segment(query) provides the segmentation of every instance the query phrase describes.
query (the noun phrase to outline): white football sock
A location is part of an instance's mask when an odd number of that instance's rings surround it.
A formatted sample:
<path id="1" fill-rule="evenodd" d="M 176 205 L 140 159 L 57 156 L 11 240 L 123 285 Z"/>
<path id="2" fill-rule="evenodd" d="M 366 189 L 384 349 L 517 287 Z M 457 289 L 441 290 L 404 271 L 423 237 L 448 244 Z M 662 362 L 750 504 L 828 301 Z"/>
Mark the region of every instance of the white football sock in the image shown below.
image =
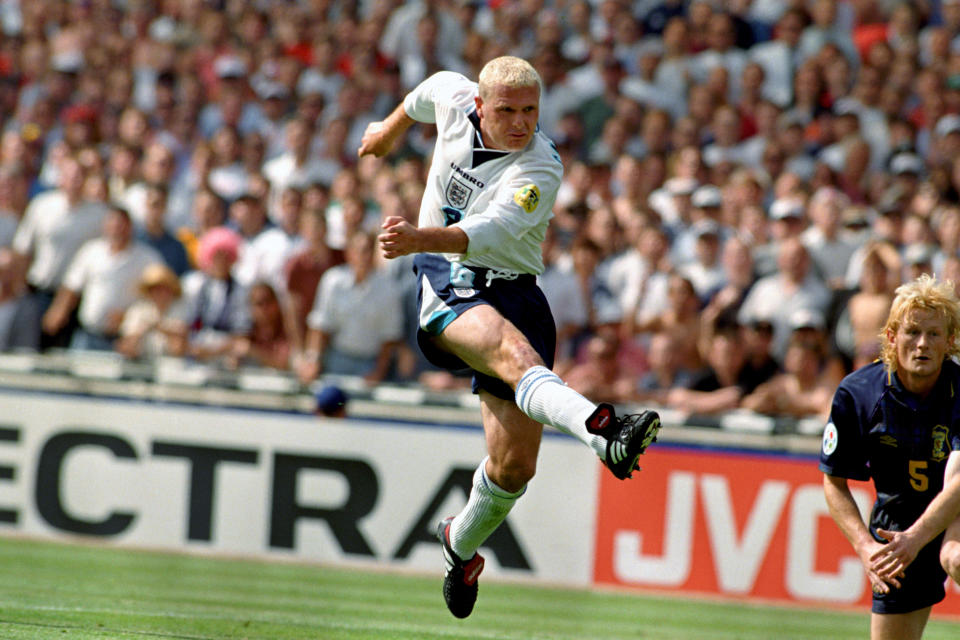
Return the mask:
<path id="1" fill-rule="evenodd" d="M 488 458 L 483 459 L 473 477 L 473 486 L 467 503 L 461 512 L 455 516 L 450 525 L 449 537 L 452 549 L 461 560 L 469 560 L 483 543 L 503 521 L 520 496 L 525 492 L 526 487 L 515 493 L 509 492 L 496 485 L 486 475 L 485 468 Z"/>
<path id="2" fill-rule="evenodd" d="M 600 436 L 592 434 L 586 429 L 586 420 L 598 406 L 566 385 L 555 373 L 543 366 L 533 366 L 523 375 L 517 386 L 515 396 L 517 405 L 527 415 L 538 422 L 550 425 L 577 438 L 592 449 L 601 459 L 605 458 L 607 441 Z"/>

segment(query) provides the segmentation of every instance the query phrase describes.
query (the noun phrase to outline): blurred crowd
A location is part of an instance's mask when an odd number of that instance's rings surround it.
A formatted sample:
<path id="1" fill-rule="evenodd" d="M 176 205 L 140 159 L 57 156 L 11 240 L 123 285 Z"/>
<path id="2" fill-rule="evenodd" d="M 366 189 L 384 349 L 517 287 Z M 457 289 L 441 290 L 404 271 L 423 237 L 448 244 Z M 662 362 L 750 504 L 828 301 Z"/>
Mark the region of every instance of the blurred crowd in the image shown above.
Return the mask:
<path id="1" fill-rule="evenodd" d="M 925 271 L 960 283 L 960 0 L 817 0 L 383 0 L 0 0 L 0 350 L 98 349 L 141 359 L 177 355 L 233 368 L 251 365 L 290 371 L 307 384 L 328 372 L 453 389 L 468 381 L 430 368 L 416 349 L 416 286 L 408 259 L 383 261 L 374 238 L 383 215 L 417 216 L 435 131 L 427 125 L 412 128 L 399 151 L 386 159 L 356 158 L 365 125 L 384 118 L 412 87 L 437 70 L 455 70 L 475 79 L 484 61 L 504 53 L 528 58 L 543 77 L 540 124 L 563 156 L 565 174 L 544 252 L 543 287 L 553 307 L 559 335 L 556 371 L 594 400 L 643 402 L 703 415 L 745 408 L 772 415 L 813 416 L 825 414 L 834 387 L 844 374 L 874 358 L 895 287 Z"/>

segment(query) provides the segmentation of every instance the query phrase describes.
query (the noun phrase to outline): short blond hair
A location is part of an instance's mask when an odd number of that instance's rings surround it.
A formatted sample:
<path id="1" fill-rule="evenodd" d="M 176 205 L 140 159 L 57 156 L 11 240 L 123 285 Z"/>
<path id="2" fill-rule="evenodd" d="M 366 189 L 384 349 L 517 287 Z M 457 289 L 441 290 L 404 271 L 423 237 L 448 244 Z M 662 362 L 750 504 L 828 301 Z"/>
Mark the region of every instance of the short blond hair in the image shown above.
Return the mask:
<path id="1" fill-rule="evenodd" d="M 490 90 L 496 86 L 503 86 L 514 88 L 535 86 L 542 92 L 542 80 L 535 68 L 527 61 L 521 58 L 513 56 L 502 56 L 489 60 L 481 69 L 478 80 L 480 97 L 485 100 L 489 95 Z"/>
<path id="2" fill-rule="evenodd" d="M 886 323 L 880 334 L 881 346 L 880 358 L 884 363 L 886 370 L 890 373 L 897 371 L 897 358 L 896 349 L 889 336 L 896 333 L 902 325 L 908 313 L 914 310 L 926 310 L 941 314 L 946 321 L 947 336 L 949 345 L 945 357 L 960 356 L 960 346 L 957 339 L 960 332 L 960 303 L 955 292 L 953 283 L 949 281 L 942 282 L 927 274 L 923 274 L 916 279 L 897 288 Z"/>

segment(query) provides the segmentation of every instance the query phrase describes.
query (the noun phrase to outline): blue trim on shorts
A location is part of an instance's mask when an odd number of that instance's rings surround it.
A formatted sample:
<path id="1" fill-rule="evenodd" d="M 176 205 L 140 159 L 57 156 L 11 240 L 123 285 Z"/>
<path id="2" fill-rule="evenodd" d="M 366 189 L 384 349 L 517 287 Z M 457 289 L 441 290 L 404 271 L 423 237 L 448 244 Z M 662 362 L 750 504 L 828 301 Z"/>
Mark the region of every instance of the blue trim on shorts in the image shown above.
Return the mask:
<path id="1" fill-rule="evenodd" d="M 456 313 L 452 311 L 438 312 L 433 314 L 429 319 L 424 329 L 426 331 L 431 334 L 438 335 L 454 320 L 458 317 Z"/>

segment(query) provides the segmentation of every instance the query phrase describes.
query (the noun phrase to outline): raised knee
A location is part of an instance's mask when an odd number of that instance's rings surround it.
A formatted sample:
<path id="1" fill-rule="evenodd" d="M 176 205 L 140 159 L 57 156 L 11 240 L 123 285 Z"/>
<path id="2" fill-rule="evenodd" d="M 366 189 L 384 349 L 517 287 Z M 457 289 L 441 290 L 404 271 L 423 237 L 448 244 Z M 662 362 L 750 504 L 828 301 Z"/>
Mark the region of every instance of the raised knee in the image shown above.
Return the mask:
<path id="1" fill-rule="evenodd" d="M 949 576 L 960 585 L 960 542 L 954 541 L 948 541 L 943 544 L 940 553 L 940 561 L 942 566 Z"/>

